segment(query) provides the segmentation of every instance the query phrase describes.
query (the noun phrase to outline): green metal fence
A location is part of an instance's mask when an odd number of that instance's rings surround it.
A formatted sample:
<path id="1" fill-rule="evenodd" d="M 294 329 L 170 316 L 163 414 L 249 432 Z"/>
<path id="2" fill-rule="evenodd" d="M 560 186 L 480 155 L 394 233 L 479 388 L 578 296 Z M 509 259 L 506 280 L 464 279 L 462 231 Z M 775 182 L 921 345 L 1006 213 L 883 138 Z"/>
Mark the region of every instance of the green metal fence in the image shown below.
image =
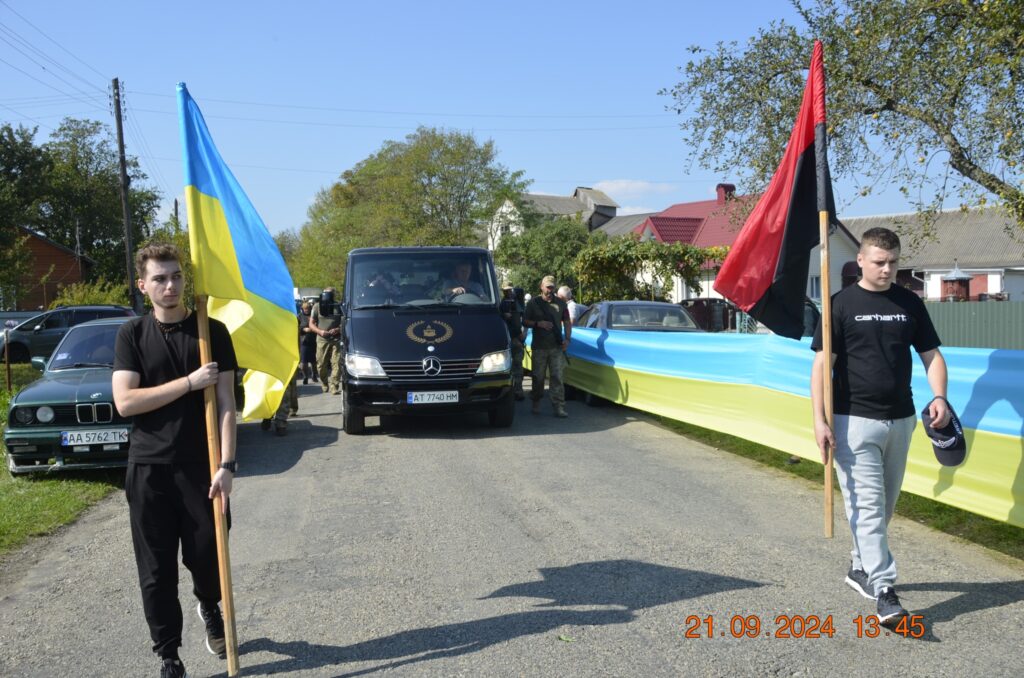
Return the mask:
<path id="1" fill-rule="evenodd" d="M 1024 350 L 1024 302 L 1007 302 L 986 301 L 982 302 L 927 302 L 926 306 L 944 346 Z"/>

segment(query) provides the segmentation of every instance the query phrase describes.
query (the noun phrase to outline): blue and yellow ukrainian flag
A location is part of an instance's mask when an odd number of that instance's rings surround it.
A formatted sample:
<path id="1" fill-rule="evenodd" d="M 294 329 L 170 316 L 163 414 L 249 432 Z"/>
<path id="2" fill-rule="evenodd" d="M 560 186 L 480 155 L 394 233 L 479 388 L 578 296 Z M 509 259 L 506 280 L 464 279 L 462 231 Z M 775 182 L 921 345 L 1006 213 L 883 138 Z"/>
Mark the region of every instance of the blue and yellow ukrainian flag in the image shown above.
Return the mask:
<path id="1" fill-rule="evenodd" d="M 243 381 L 245 396 L 243 420 L 273 417 L 298 363 L 298 339 L 292 280 L 282 256 L 262 220 L 216 149 L 199 108 L 189 94 L 184 82 L 177 85 L 179 115 L 185 163 L 185 198 L 189 222 L 188 228 L 196 295 L 209 295 L 209 316 L 224 323 L 231 335 L 239 365 L 248 369 Z"/>

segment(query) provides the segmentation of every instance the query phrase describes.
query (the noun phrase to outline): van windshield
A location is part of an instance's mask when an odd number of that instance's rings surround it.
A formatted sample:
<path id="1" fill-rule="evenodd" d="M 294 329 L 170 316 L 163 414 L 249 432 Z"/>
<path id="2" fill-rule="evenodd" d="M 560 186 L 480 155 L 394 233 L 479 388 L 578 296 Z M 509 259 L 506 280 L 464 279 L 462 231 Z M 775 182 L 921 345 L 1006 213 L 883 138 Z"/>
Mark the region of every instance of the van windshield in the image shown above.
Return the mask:
<path id="1" fill-rule="evenodd" d="M 469 252 L 380 252 L 353 257 L 350 277 L 346 282 L 349 303 L 354 309 L 375 307 L 447 305 L 494 305 L 497 299 L 495 279 L 489 259 L 484 254 Z"/>

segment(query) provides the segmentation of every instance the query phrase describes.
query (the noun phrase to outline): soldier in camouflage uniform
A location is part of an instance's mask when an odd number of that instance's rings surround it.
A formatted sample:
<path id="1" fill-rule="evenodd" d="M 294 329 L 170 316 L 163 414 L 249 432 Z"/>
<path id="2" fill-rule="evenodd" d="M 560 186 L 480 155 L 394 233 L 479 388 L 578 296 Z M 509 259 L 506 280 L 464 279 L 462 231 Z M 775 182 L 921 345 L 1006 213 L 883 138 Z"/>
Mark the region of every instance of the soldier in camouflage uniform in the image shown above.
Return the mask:
<path id="1" fill-rule="evenodd" d="M 342 318 L 338 304 L 334 300 L 335 288 L 327 287 L 320 300 L 312 309 L 309 326 L 317 335 L 317 363 L 323 393 L 340 394 L 340 339 Z"/>
<path id="2" fill-rule="evenodd" d="M 555 295 L 555 281 L 553 276 L 545 276 L 541 283 L 541 294 L 532 298 L 525 308 L 524 324 L 532 330 L 533 336 L 531 345 L 532 403 L 532 412 L 539 415 L 546 377 L 550 375 L 549 393 L 555 416 L 561 418 L 568 416 L 564 406 L 565 401 L 562 377 L 566 362 L 565 351 L 568 347 L 571 335 L 571 323 L 565 302 Z"/>

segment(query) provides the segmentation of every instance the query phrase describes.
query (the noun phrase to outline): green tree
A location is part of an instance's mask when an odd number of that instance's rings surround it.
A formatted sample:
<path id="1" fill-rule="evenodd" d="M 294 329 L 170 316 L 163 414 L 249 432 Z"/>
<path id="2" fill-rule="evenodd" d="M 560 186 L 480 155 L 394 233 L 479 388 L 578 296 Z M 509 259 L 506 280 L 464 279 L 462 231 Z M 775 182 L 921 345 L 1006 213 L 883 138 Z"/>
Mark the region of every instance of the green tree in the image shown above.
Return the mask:
<path id="1" fill-rule="evenodd" d="M 295 285 L 301 287 L 315 287 L 340 286 L 344 280 L 347 253 L 351 248 L 367 245 L 359 236 L 358 222 L 354 217 L 355 210 L 340 207 L 330 198 L 330 189 L 322 189 L 308 212 L 308 218 L 298 234 L 298 243 L 290 261 L 286 258 Z"/>
<path id="2" fill-rule="evenodd" d="M 94 278 L 121 279 L 125 277 L 124 233 L 119 185 L 120 177 L 117 151 L 109 127 L 98 122 L 66 118 L 43 148 L 52 163 L 48 178 L 48 193 L 42 208 L 42 217 L 38 227 L 47 237 L 71 249 L 78 249 L 97 262 L 89 274 Z M 147 238 L 157 210 L 159 194 L 143 185 L 146 178 L 135 158 L 128 158 L 130 186 L 128 199 L 133 243 L 141 243 Z"/>
<path id="3" fill-rule="evenodd" d="M 35 131 L 21 126 L 14 128 L 8 124 L 0 125 L 0 304 L 11 307 L 21 295 L 24 277 L 29 271 L 31 264 L 30 254 L 25 242 L 28 236 L 19 227 L 36 228 L 41 220 L 40 206 L 45 196 L 47 176 L 50 169 L 49 157 L 34 142 Z"/>
<path id="4" fill-rule="evenodd" d="M 684 243 L 664 243 L 654 240 L 641 240 L 638 234 L 630 234 L 602 241 L 592 242 L 577 254 L 574 264 L 574 270 L 588 301 L 640 298 L 653 300 L 666 299 L 673 286 L 674 277 L 679 276 L 690 290 L 700 291 L 700 271 L 705 264 L 723 261 L 727 248 L 700 248 Z"/>
<path id="5" fill-rule="evenodd" d="M 947 197 L 958 197 L 962 205 L 985 201 L 986 193 L 998 196 L 1018 225 L 1024 228 L 1024 173 L 1024 5 L 1018 0 L 793 0 L 805 26 L 796 27 L 779 20 L 762 29 L 745 44 L 719 43 L 712 48 L 691 47 L 692 60 L 681 69 L 683 81 L 661 93 L 672 97 L 671 108 L 683 116 L 681 125 L 687 143 L 698 150 L 697 160 L 704 168 L 731 173 L 738 167 L 748 168 L 744 189 L 760 191 L 777 167 L 799 106 L 814 37 L 822 40 L 825 56 L 830 166 L 833 176 L 853 178 L 863 196 L 885 183 L 895 185 L 923 213 L 940 208 Z"/>
<path id="6" fill-rule="evenodd" d="M 573 267 L 578 252 L 592 241 L 606 239 L 603 233 L 590 233 L 586 225 L 578 219 L 562 217 L 537 221 L 529 220 L 520 234 L 509 234 L 502 237 L 495 252 L 495 261 L 498 267 L 507 272 L 507 276 L 515 286 L 521 287 L 532 294 L 536 294 L 542 277 L 553 274 L 559 285 L 568 285 L 576 291 L 577 298 L 581 298 L 578 289 L 579 281 Z"/>
<path id="7" fill-rule="evenodd" d="M 301 241 L 295 256 L 295 276 L 300 285 L 320 286 L 326 282 L 337 283 L 343 276 L 346 252 L 355 247 L 395 245 L 475 245 L 483 243 L 486 225 L 504 198 L 524 192 L 527 186 L 520 172 L 512 172 L 497 162 L 497 150 L 492 142 L 478 143 L 471 134 L 421 127 L 402 141 L 388 141 L 375 153 L 343 173 L 339 181 L 319 194 L 299 235 Z"/>

